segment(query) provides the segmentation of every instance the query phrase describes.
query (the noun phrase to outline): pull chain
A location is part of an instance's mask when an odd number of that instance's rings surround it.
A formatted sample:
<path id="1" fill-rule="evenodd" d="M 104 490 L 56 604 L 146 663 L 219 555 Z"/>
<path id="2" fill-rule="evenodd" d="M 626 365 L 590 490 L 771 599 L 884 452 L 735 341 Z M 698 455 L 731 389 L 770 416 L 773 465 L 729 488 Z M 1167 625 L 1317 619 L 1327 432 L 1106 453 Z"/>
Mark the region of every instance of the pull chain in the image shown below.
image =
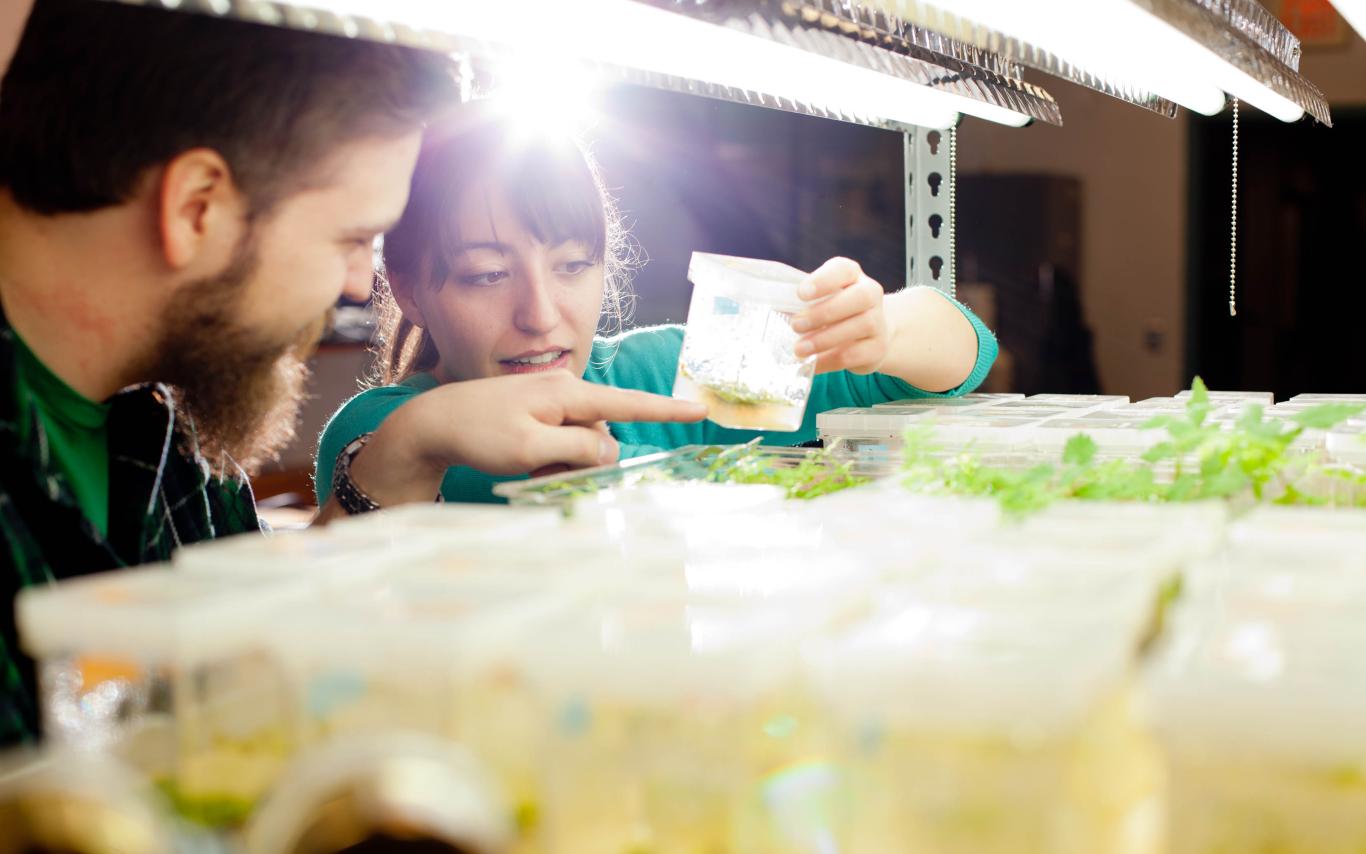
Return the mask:
<path id="1" fill-rule="evenodd" d="M 1233 132 L 1232 137 L 1232 166 L 1230 244 L 1229 289 L 1229 300 L 1228 304 L 1230 317 L 1237 317 L 1236 290 L 1237 228 L 1238 196 L 1239 123 L 1239 101 L 1235 97 L 1232 101 Z"/>
<path id="2" fill-rule="evenodd" d="M 948 195 L 948 256 L 949 288 L 950 296 L 956 298 L 956 163 L 957 146 L 956 141 L 957 131 L 956 126 L 948 129 L 949 158 Z"/>

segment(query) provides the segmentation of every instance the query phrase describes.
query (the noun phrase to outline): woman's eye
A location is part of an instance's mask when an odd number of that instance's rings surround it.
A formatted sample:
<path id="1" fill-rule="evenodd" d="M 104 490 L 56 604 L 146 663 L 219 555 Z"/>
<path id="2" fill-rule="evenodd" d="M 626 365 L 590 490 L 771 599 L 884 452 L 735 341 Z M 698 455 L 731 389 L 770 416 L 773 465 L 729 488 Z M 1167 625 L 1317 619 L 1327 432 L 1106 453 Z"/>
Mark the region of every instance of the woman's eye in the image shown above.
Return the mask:
<path id="1" fill-rule="evenodd" d="M 474 286 L 490 286 L 502 281 L 507 278 L 508 274 L 504 271 L 491 271 L 487 272 L 463 275 L 458 278 L 462 284 Z"/>
<path id="2" fill-rule="evenodd" d="M 593 266 L 592 262 L 585 260 L 574 260 L 561 265 L 561 271 L 569 275 L 577 275 Z"/>

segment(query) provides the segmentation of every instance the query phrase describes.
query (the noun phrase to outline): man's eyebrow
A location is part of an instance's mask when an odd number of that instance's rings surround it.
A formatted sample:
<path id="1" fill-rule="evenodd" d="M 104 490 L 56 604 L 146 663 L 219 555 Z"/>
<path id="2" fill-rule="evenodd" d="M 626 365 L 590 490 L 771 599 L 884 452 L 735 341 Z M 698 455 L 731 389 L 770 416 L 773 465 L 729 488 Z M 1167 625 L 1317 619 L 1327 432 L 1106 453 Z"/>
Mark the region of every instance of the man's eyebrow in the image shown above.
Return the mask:
<path id="1" fill-rule="evenodd" d="M 397 218 L 380 225 L 365 225 L 350 227 L 344 232 L 348 235 L 378 235 L 386 233 L 393 229 L 398 224 L 399 220 Z"/>

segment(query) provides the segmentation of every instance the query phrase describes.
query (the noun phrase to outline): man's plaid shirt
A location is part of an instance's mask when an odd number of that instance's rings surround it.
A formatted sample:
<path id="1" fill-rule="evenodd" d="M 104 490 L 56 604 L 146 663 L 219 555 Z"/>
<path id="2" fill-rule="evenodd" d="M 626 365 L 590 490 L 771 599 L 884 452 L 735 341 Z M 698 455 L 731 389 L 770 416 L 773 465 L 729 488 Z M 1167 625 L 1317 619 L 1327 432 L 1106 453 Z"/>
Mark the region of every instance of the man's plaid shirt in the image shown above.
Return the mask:
<path id="1" fill-rule="evenodd" d="M 0 746 L 37 737 L 39 724 L 33 662 L 19 650 L 13 607 L 16 594 L 22 588 L 108 569 L 166 560 L 179 545 L 261 528 L 246 477 L 223 479 L 213 476 L 194 446 L 193 432 L 177 422 L 171 390 L 161 385 L 138 386 L 113 397 L 108 424 L 109 491 L 107 536 L 101 534 L 81 512 L 67 479 L 49 455 L 47 439 L 36 408 L 16 401 L 15 336 L 0 312 Z M 20 424 L 29 424 L 27 441 L 20 443 Z"/>

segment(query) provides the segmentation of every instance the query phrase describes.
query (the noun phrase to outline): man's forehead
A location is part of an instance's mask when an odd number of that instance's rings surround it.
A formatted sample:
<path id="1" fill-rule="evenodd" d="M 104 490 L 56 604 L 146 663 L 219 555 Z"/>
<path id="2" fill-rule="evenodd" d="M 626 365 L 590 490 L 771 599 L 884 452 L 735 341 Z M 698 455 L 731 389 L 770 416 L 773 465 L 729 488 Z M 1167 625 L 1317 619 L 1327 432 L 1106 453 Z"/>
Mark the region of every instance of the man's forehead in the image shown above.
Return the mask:
<path id="1" fill-rule="evenodd" d="M 369 138 L 342 144 L 318 165 L 316 176 L 304 193 L 314 195 L 316 204 L 333 204 L 348 198 L 357 201 L 365 200 L 398 208 L 391 213 L 396 219 L 405 202 L 420 143 L 420 134 L 416 131 L 403 137 Z"/>

